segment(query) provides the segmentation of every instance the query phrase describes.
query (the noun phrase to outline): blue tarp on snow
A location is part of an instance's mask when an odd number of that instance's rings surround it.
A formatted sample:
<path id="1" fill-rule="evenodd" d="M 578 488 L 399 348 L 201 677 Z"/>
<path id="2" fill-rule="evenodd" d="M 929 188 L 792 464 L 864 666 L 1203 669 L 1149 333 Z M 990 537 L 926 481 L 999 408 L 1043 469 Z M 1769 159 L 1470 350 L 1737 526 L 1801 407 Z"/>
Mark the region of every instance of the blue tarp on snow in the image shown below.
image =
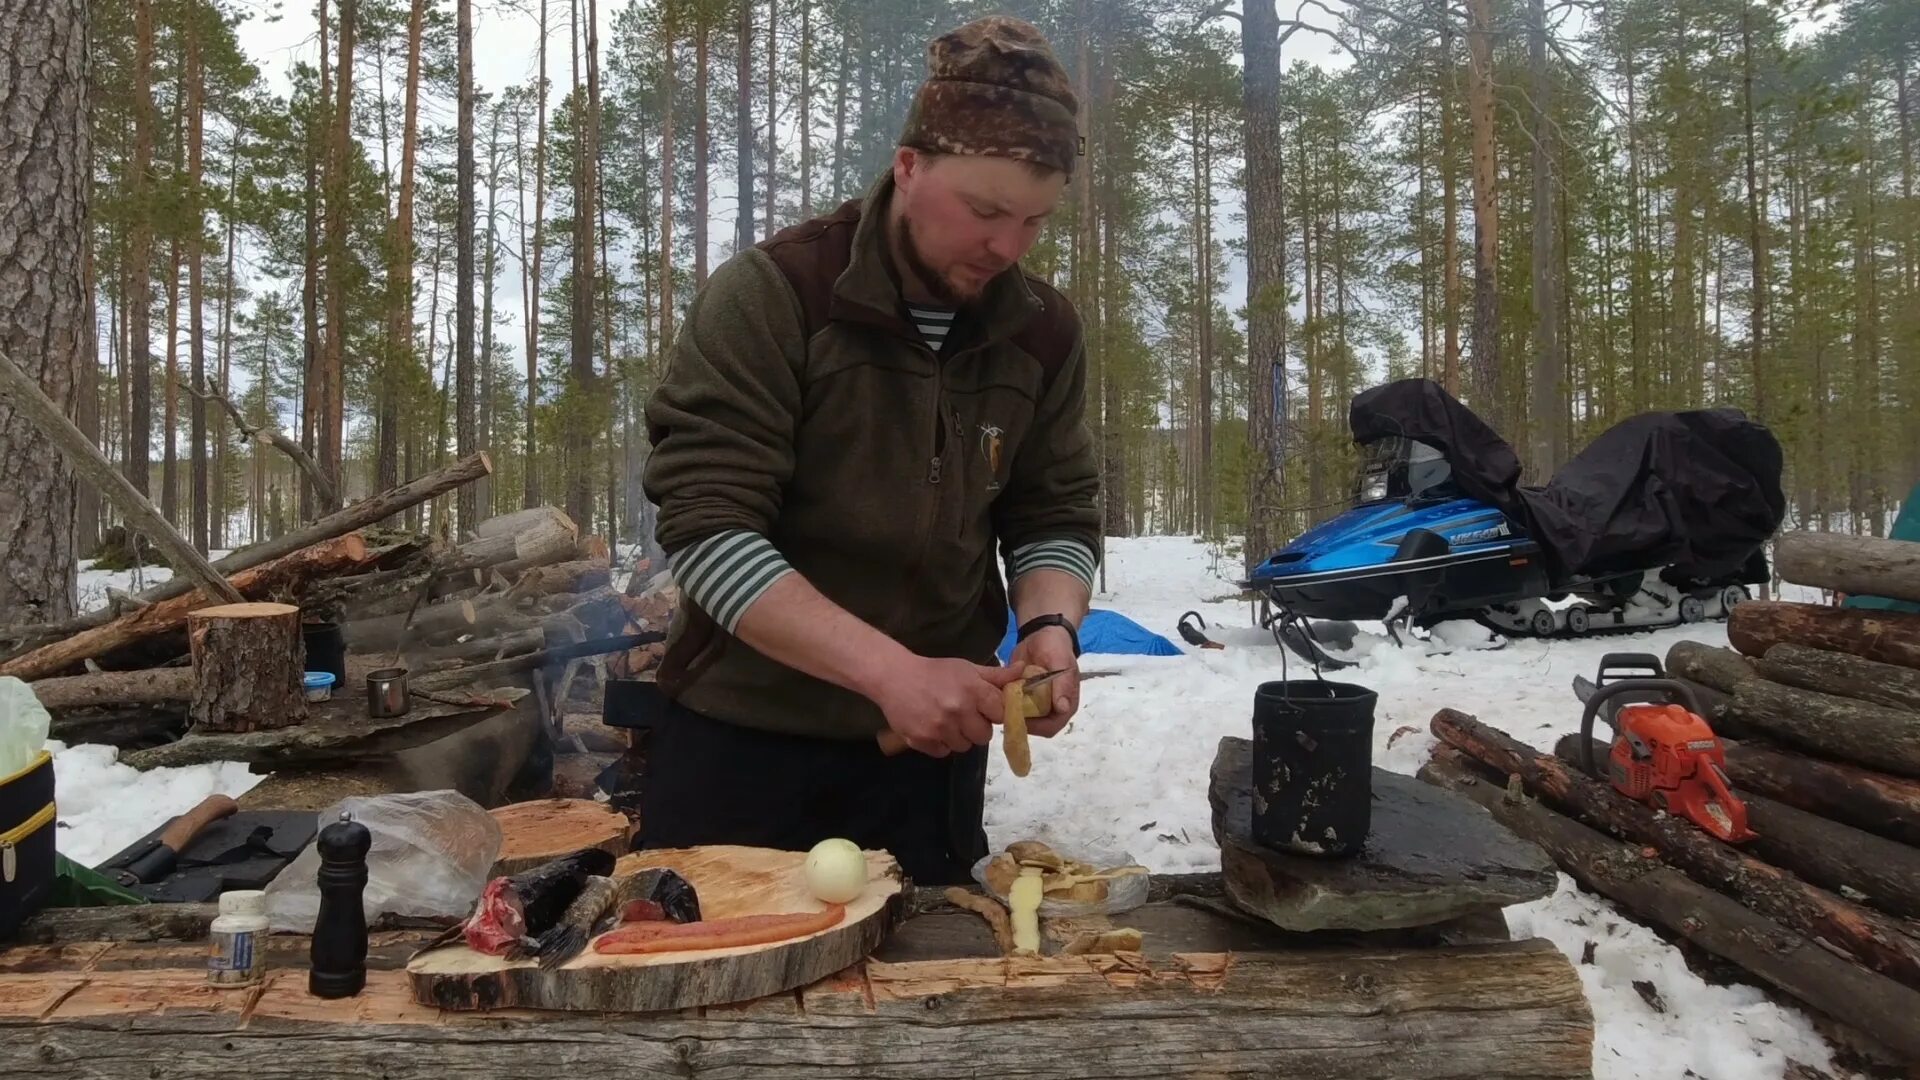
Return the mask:
<path id="1" fill-rule="evenodd" d="M 1083 654 L 1118 654 L 1164 656 L 1183 655 L 1182 650 L 1166 638 L 1150 631 L 1123 615 L 1105 609 L 1092 609 L 1078 630 Z M 1009 660 L 1014 646 L 1017 626 L 1013 613 L 1009 611 L 1007 631 L 998 649 L 998 654 L 1003 664 Z"/>

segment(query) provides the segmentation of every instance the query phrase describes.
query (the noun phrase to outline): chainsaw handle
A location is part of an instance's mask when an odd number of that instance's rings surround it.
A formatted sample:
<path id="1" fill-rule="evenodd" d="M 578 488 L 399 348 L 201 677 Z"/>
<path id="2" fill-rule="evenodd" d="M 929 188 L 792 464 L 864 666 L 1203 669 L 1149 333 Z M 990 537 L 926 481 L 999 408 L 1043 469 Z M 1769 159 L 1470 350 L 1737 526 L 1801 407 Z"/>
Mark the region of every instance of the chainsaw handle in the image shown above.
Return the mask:
<path id="1" fill-rule="evenodd" d="M 1747 823 L 1745 804 L 1733 794 L 1721 769 L 1709 759 L 1703 771 L 1709 786 L 1714 792 L 1728 815 L 1731 836 L 1723 838 L 1732 842 L 1752 838 Z"/>
<path id="2" fill-rule="evenodd" d="M 1583 712 L 1580 731 L 1581 753 L 1589 774 L 1597 777 L 1602 775 L 1593 756 L 1592 743 L 1593 722 L 1603 703 L 1618 696 L 1630 693 L 1676 695 L 1682 699 L 1680 703 L 1697 715 L 1704 715 L 1690 686 L 1676 680 L 1663 678 L 1638 678 L 1615 681 L 1599 687 L 1588 699 Z M 1608 712 L 1608 724 L 1618 730 L 1614 712 Z"/>

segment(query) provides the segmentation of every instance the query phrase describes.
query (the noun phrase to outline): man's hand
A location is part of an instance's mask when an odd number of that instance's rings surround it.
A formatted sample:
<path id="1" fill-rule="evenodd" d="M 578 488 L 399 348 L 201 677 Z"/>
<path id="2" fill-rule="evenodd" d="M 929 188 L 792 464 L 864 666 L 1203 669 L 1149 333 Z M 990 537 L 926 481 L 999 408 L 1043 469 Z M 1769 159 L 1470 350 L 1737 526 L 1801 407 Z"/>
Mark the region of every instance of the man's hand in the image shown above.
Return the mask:
<path id="1" fill-rule="evenodd" d="M 1079 672 L 1070 637 L 1066 630 L 1056 626 L 1048 626 L 1040 629 L 1015 647 L 1011 655 L 1009 671 L 1015 674 L 1024 671 L 1029 664 L 1048 671 L 1063 670 L 1048 686 L 1052 695 L 1050 712 L 1043 717 L 1027 720 L 1029 734 L 1041 737 L 1051 737 L 1060 731 L 1076 714 L 1079 702 Z"/>
<path id="2" fill-rule="evenodd" d="M 1017 677 L 1017 670 L 977 665 L 961 659 L 916 657 L 891 669 L 870 696 L 882 709 L 890 726 L 913 749 L 937 758 L 967 751 L 974 746 L 987 744 L 992 736 L 992 724 L 1003 717 L 1002 688 Z"/>

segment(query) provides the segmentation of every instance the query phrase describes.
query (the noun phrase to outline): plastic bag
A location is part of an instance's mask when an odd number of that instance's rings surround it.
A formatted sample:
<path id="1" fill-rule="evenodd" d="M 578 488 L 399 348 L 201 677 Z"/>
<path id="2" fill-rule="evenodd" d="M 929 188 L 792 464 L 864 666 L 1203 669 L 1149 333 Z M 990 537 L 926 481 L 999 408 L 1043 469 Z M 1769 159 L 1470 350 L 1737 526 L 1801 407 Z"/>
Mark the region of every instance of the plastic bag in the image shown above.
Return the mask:
<path id="1" fill-rule="evenodd" d="M 1037 913 L 1041 918 L 1066 918 L 1123 912 L 1142 905 L 1148 897 L 1150 881 L 1148 873 L 1143 871 L 1114 877 L 1108 880 L 1108 896 L 1102 901 L 1072 902 L 1043 897 Z M 1137 864 L 1130 854 L 1103 849 L 1066 849 L 1055 847 L 1054 851 L 1063 858 L 1080 861 L 1101 869 Z M 994 889 L 986 877 L 987 865 L 1001 852 L 994 852 L 976 862 L 971 874 L 985 893 L 1005 905 L 1009 904 L 1008 896 Z"/>
<path id="2" fill-rule="evenodd" d="M 483 807 L 454 790 L 347 797 L 320 813 L 319 825 L 322 830 L 346 813 L 369 830 L 368 880 L 363 893 L 363 909 L 369 923 L 382 914 L 419 917 L 468 915 L 483 888 L 503 842 L 502 830 Z M 319 898 L 316 876 L 320 863 L 316 842 L 305 848 L 266 888 L 270 925 L 277 931 L 311 932 L 317 918 Z"/>
<path id="3" fill-rule="evenodd" d="M 32 764 L 44 747 L 50 730 L 50 716 L 28 684 L 13 676 L 0 676 L 0 777 L 11 776 Z"/>

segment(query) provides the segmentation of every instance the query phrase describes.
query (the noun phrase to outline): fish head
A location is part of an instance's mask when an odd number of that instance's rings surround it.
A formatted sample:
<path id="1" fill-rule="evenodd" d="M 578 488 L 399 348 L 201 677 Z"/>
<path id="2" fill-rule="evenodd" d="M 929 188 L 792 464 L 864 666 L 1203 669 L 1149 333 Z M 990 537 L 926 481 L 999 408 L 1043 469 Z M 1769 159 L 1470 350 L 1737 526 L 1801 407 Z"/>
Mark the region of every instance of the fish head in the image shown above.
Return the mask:
<path id="1" fill-rule="evenodd" d="M 484 888 L 474 910 L 465 927 L 464 934 L 469 948 L 497 956 L 526 933 L 523 901 L 507 877 L 492 879 Z"/>
<path id="2" fill-rule="evenodd" d="M 701 922 L 700 904 L 694 886 L 677 872 L 670 869 L 660 869 L 650 897 L 658 904 L 667 919 L 677 923 Z"/>

